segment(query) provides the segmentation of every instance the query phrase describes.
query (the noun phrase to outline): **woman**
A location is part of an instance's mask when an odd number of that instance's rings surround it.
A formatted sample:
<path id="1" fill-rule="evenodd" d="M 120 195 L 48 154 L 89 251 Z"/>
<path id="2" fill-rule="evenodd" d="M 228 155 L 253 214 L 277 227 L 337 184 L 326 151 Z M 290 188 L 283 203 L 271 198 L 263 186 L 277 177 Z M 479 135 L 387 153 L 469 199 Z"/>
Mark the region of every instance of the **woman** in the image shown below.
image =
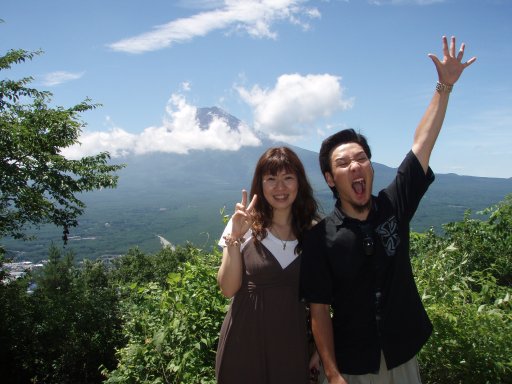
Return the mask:
<path id="1" fill-rule="evenodd" d="M 219 384 L 309 384 L 308 350 L 305 307 L 298 297 L 298 284 L 302 235 L 317 219 L 317 205 L 302 164 L 297 155 L 287 147 L 269 148 L 259 159 L 254 174 L 250 193 L 251 201 L 247 206 L 247 192 L 242 190 L 242 201 L 236 205 L 235 212 L 227 226 L 219 243 L 223 248 L 223 258 L 218 273 L 218 283 L 222 293 L 232 301 L 221 330 L 216 363 L 216 375 Z M 316 360 L 310 368 L 319 368 Z"/>

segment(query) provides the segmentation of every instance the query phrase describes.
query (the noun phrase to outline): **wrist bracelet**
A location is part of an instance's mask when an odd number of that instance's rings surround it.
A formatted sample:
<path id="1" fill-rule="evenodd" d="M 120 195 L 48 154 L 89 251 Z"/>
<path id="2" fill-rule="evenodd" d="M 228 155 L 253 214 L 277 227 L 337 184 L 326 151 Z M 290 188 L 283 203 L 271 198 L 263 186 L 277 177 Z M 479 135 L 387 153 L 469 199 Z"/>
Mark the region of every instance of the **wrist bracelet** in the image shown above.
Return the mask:
<path id="1" fill-rule="evenodd" d="M 450 85 L 444 84 L 438 81 L 436 85 L 436 91 L 441 93 L 446 92 L 444 93 L 449 93 L 452 91 L 453 87 L 453 85 Z"/>
<path id="2" fill-rule="evenodd" d="M 227 235 L 223 237 L 225 241 L 226 246 L 230 247 L 233 246 L 239 247 L 245 240 L 243 237 L 237 238 L 232 237 L 231 234 L 227 234 Z"/>

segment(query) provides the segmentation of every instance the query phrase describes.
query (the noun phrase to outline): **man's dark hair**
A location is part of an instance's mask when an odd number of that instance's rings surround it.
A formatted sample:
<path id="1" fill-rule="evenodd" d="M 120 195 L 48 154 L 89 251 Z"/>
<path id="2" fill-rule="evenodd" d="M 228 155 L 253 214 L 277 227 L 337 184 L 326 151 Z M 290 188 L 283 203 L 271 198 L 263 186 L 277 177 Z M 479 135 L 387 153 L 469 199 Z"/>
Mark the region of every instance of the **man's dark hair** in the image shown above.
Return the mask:
<path id="1" fill-rule="evenodd" d="M 325 178 L 325 173 L 328 172 L 332 174 L 331 163 L 331 156 L 334 149 L 343 144 L 348 143 L 356 143 L 360 145 L 364 151 L 367 157 L 371 160 L 371 151 L 365 136 L 356 132 L 354 129 L 345 129 L 334 134 L 326 138 L 322 143 L 319 154 L 319 161 L 322 174 Z M 339 198 L 335 187 L 330 187 L 335 198 Z"/>

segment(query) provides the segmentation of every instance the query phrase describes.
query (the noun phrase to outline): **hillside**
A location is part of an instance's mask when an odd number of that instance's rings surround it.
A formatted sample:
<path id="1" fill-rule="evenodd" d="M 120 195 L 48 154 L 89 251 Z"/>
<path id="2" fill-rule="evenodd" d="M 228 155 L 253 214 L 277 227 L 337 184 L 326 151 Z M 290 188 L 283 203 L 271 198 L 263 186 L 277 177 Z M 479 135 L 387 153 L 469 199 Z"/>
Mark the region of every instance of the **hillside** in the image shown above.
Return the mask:
<path id="1" fill-rule="evenodd" d="M 159 235 L 174 244 L 182 244 L 188 241 L 199 247 L 211 247 L 217 240 L 223 228 L 221 210 L 225 207 L 227 213 L 231 213 L 234 205 L 240 198 L 242 188 L 249 189 L 255 163 L 266 147 L 278 144 L 264 140 L 261 147 L 245 147 L 236 152 L 211 150 L 195 151 L 185 155 L 166 153 L 156 153 L 127 157 L 115 160 L 128 165 L 119 174 L 118 189 L 95 191 L 82 196 L 87 206 L 86 213 L 80 218 L 78 228 L 71 228 L 70 239 L 66 248 L 74 251 L 77 259 L 123 254 L 130 248 L 137 246 L 150 253 L 161 247 Z M 507 193 L 512 192 L 512 179 L 487 178 L 440 174 L 423 199 L 412 223 L 412 230 L 421 232 L 433 226 L 440 231 L 443 223 L 460 220 L 467 208 L 475 212 L 501 201 Z M 58 245 L 62 244 L 60 231 L 50 226 L 39 229 L 36 241 L 25 242 L 6 239 L 1 240 L 9 255 L 20 259 L 36 261 L 46 258 L 48 248 L 52 241 Z M 329 213 L 333 204 L 332 195 L 319 171 L 317 153 L 291 146 L 302 159 L 318 200 L 324 211 Z M 374 190 L 380 189 L 392 180 L 396 170 L 374 162 L 375 180 Z"/>
<path id="2" fill-rule="evenodd" d="M 244 148 L 241 152 L 202 151 L 184 155 L 158 153 L 119 159 L 128 166 L 121 171 L 118 189 L 97 191 L 82 196 L 88 207 L 77 228 L 72 228 L 67 248 L 74 251 L 78 259 L 120 254 L 132 247 L 137 246 L 146 251 L 153 252 L 161 246 L 158 234 L 174 244 L 182 244 L 189 241 L 200 247 L 209 247 L 217 239 L 223 227 L 220 211 L 224 206 L 228 214 L 239 199 L 241 188 L 249 188 L 254 165 L 264 147 Z M 512 192 L 512 180 L 474 177 L 436 174 L 436 180 L 421 203 L 412 224 L 413 230 L 422 232 L 432 226 L 440 230 L 442 223 L 460 220 L 467 208 L 475 212 L 502 200 L 506 194 Z M 24 259 L 37 260 L 46 257 L 46 251 L 51 242 L 60 244 L 61 233 L 54 228 L 44 227 L 38 233 L 38 240 L 23 242 L 6 239 L 2 241 L 11 256 L 15 254 Z M 317 153 L 294 147 L 304 163 L 317 197 L 324 211 L 328 213 L 333 204 L 331 193 L 321 177 L 317 164 Z M 375 189 L 380 188 L 391 180 L 396 170 L 380 164 L 374 164 L 376 174 Z"/>

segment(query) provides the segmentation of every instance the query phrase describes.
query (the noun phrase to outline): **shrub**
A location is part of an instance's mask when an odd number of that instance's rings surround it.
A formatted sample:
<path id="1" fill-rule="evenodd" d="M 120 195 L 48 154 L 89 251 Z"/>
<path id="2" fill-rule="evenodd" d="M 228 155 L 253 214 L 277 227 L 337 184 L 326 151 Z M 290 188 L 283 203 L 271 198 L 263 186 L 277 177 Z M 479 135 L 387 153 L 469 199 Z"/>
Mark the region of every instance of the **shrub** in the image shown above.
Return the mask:
<path id="1" fill-rule="evenodd" d="M 222 297 L 217 287 L 216 274 L 220 253 L 206 254 L 189 246 L 189 251 L 194 253 L 192 260 L 179 265 L 177 272 L 169 274 L 166 288 L 156 283 L 133 284 L 128 287 L 129 293 L 123 304 L 125 322 L 124 331 L 129 343 L 117 352 L 119 363 L 115 370 L 109 372 L 104 369 L 104 373 L 108 378 L 105 383 L 215 383 L 214 372 L 215 356 L 219 330 L 226 310 L 227 300 Z"/>
<path id="2" fill-rule="evenodd" d="M 419 292 L 434 326 L 434 333 L 418 356 L 424 381 L 430 384 L 443 383 L 512 383 L 512 308 L 510 300 L 510 274 L 512 263 L 510 222 L 512 222 L 511 200 L 508 196 L 505 201 L 485 212 L 490 214 L 488 221 L 470 220 L 468 214 L 463 221 L 446 225 L 446 236 L 437 236 L 431 231 L 424 234 L 414 234 L 411 239 L 413 257 L 412 261 Z"/>

